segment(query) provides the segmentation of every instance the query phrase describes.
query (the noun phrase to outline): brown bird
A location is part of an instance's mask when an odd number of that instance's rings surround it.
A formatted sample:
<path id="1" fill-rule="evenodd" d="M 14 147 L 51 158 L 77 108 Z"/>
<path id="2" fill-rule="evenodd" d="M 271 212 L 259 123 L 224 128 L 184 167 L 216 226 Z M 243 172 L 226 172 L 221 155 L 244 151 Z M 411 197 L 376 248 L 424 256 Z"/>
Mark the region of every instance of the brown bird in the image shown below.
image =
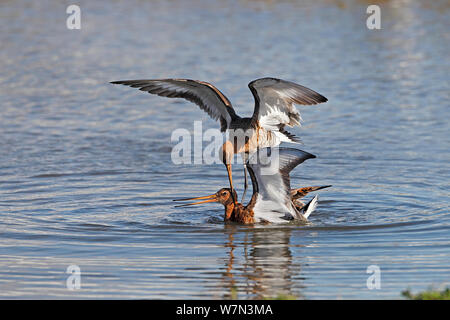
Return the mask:
<path id="1" fill-rule="evenodd" d="M 330 186 L 316 187 L 307 187 L 296 189 L 290 189 L 290 183 L 289 172 L 301 163 L 310 158 L 314 158 L 315 156 L 306 152 L 297 149 L 289 148 L 276 148 L 276 152 L 268 152 L 268 156 L 258 153 L 253 157 L 258 157 L 259 162 L 254 162 L 255 158 L 251 158 L 247 164 L 249 173 L 252 181 L 253 193 L 250 201 L 246 206 L 233 200 L 233 191 L 229 188 L 223 188 L 214 194 L 207 196 L 173 200 L 177 201 L 204 200 L 198 202 L 190 203 L 177 206 L 178 207 L 194 205 L 212 202 L 216 202 L 220 203 L 224 206 L 225 210 L 224 220 L 248 224 L 259 222 L 276 222 L 274 223 L 287 222 L 295 218 L 306 223 L 308 217 L 315 208 L 317 201 L 317 196 L 312 199 L 308 204 L 304 204 L 298 200 L 310 192 L 325 188 Z M 276 161 L 273 157 L 277 157 Z"/>
<path id="2" fill-rule="evenodd" d="M 252 224 L 255 222 L 254 215 L 254 209 L 257 199 L 257 193 L 253 193 L 251 199 L 247 205 L 245 206 L 238 202 L 234 202 L 232 197 L 230 188 L 223 188 L 214 194 L 208 196 L 173 200 L 177 201 L 204 200 L 202 201 L 176 206 L 179 207 L 194 205 L 211 202 L 217 202 L 222 204 L 225 208 L 224 221 L 229 221 L 247 224 Z M 305 187 L 291 190 L 291 200 L 297 211 L 302 212 L 304 216 L 308 217 L 314 210 L 313 206 L 317 200 L 317 196 L 306 204 L 302 202 L 298 199 L 313 191 L 329 187 L 331 187 L 329 184 L 328 186 L 312 187 Z M 296 199 L 292 192 L 301 190 L 301 196 Z"/>
<path id="3" fill-rule="evenodd" d="M 182 199 L 177 199 L 173 201 L 177 201 L 204 200 L 202 201 L 176 206 L 179 207 L 194 205 L 211 202 L 217 202 L 222 204 L 225 208 L 224 221 L 231 221 L 246 224 L 250 224 L 254 223 L 254 213 L 253 209 L 255 205 L 257 197 L 257 193 L 253 193 L 252 197 L 248 204 L 245 206 L 238 202 L 234 201 L 232 194 L 231 188 L 223 188 L 214 194 L 207 196 Z M 236 193 L 234 196 L 236 197 Z"/>
<path id="4" fill-rule="evenodd" d="M 234 154 L 239 153 L 243 155 L 244 171 L 244 197 L 248 186 L 246 163 L 250 154 L 254 153 L 260 148 L 277 146 L 282 142 L 298 143 L 299 139 L 285 130 L 285 126 L 300 125 L 301 117 L 294 104 L 305 105 L 313 105 L 328 101 L 325 97 L 310 89 L 292 82 L 274 78 L 263 78 L 252 81 L 248 85 L 254 97 L 255 103 L 253 116 L 244 118 L 237 115 L 231 103 L 226 96 L 211 84 L 203 81 L 184 79 L 155 79 L 114 81 L 110 83 L 126 85 L 150 93 L 170 98 L 183 98 L 196 104 L 212 118 L 220 121 L 221 131 L 227 133 L 228 138 L 221 148 L 222 160 L 227 170 L 230 188 L 233 191 L 232 174 L 231 164 Z M 232 192 L 232 196 L 236 202 L 235 192 Z"/>

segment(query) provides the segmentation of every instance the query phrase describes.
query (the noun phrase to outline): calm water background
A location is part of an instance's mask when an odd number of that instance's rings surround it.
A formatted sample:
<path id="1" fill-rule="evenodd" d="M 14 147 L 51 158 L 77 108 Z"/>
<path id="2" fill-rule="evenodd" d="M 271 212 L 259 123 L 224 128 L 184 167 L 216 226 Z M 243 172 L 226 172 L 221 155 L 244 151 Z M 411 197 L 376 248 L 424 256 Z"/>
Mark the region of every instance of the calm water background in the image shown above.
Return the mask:
<path id="1" fill-rule="evenodd" d="M 66 4 L 58 1 L 0 1 L 0 298 L 226 298 L 236 291 L 238 298 L 255 298 L 286 293 L 309 299 L 324 298 L 400 298 L 400 292 L 408 287 L 415 291 L 448 284 L 450 271 L 449 162 L 450 2 L 434 1 L 429 4 L 412 1 L 381 1 L 382 30 L 372 32 L 366 28 L 366 1 L 267 1 L 81 1 L 82 30 L 66 29 Z M 228 96 L 240 115 L 251 115 L 254 102 L 246 83 L 263 76 L 273 76 L 301 83 L 325 95 L 330 101 L 320 106 L 298 107 L 306 123 L 292 131 L 303 138 L 303 149 L 319 156 L 301 165 L 292 174 L 293 186 L 332 184 L 333 188 L 320 192 L 320 206 L 311 218 L 311 225 L 265 226 L 251 227 L 223 224 L 223 209 L 218 205 L 174 209 L 172 198 L 210 194 L 228 183 L 223 165 L 174 165 L 171 161 L 171 132 L 179 127 L 193 131 L 193 120 L 203 120 L 203 130 L 218 126 L 191 103 L 148 95 L 133 89 L 107 84 L 111 80 L 146 78 L 187 77 L 212 82 Z M 81 290 L 66 290 L 66 268 L 73 263 L 81 268 Z M 373 264 L 381 267 L 381 290 L 366 289 L 366 268 Z M 242 171 L 235 167 L 236 183 L 242 184 Z"/>

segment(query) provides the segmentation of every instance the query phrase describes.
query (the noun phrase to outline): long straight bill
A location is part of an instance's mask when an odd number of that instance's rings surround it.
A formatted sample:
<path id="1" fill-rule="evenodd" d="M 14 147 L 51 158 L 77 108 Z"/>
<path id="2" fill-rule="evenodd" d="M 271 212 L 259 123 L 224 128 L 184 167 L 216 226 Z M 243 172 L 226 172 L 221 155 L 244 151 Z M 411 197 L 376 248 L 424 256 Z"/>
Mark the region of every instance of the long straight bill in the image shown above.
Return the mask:
<path id="1" fill-rule="evenodd" d="M 227 170 L 228 176 L 231 192 L 232 199 L 235 204 L 237 201 L 237 199 L 235 199 L 234 192 L 234 190 L 232 182 L 232 173 L 231 164 L 226 164 L 226 168 Z"/>
<path id="2" fill-rule="evenodd" d="M 215 194 L 207 196 L 190 198 L 180 199 L 176 199 L 172 201 L 184 201 L 197 200 L 201 200 L 205 199 L 207 200 L 197 202 L 179 205 L 174 206 L 177 207 L 182 207 L 194 205 L 211 202 L 217 202 L 216 195 Z"/>

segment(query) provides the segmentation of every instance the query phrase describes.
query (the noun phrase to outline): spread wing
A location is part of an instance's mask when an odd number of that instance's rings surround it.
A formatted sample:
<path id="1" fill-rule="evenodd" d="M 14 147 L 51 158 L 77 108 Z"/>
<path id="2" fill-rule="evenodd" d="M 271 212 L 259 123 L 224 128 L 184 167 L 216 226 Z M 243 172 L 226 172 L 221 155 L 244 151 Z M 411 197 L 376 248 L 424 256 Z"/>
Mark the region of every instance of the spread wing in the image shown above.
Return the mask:
<path id="1" fill-rule="evenodd" d="M 294 104 L 307 105 L 314 105 L 320 103 L 326 102 L 327 98 L 310 89 L 292 82 L 274 78 L 263 78 L 252 81 L 248 85 L 255 99 L 255 106 L 252 121 L 258 121 L 260 125 L 268 130 L 282 130 L 286 124 L 291 127 L 295 125 L 300 125 L 301 117 Z"/>
<path id="2" fill-rule="evenodd" d="M 289 173 L 298 165 L 308 159 L 315 158 L 315 156 L 302 150 L 291 148 L 262 148 L 252 155 L 248 161 L 247 165 L 252 181 L 254 192 L 258 192 L 258 197 L 254 208 L 255 218 L 272 222 L 279 222 L 286 216 L 291 218 L 296 217 L 296 211 L 292 204 L 290 189 L 290 180 Z"/>
<path id="3" fill-rule="evenodd" d="M 223 93 L 211 84 L 206 82 L 196 80 L 184 79 L 157 79 L 153 80 L 134 80 L 114 81 L 110 83 L 126 85 L 144 91 L 161 96 L 171 98 L 183 98 L 198 105 L 203 110 L 208 113 L 209 116 L 215 120 L 220 120 L 221 126 L 221 131 L 225 131 L 231 121 L 236 115 L 230 102 Z"/>

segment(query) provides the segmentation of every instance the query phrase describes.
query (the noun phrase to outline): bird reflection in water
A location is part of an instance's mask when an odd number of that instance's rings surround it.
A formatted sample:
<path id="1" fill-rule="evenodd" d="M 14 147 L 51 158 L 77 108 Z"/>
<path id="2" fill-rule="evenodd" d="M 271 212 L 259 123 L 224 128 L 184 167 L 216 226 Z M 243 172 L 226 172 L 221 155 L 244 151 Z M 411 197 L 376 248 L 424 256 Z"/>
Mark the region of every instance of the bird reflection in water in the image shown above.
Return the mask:
<path id="1" fill-rule="evenodd" d="M 245 299 L 250 298 L 254 299 L 273 298 L 278 296 L 289 297 L 301 297 L 301 286 L 292 278 L 297 278 L 301 271 L 301 265 L 293 261 L 290 240 L 292 230 L 287 227 L 268 230 L 257 226 L 239 226 L 235 224 L 225 224 L 225 231 L 228 237 L 224 245 L 227 249 L 227 256 L 224 260 L 225 264 L 221 287 L 227 291 L 223 295 L 223 299 Z M 240 235 L 244 238 L 239 239 Z"/>

